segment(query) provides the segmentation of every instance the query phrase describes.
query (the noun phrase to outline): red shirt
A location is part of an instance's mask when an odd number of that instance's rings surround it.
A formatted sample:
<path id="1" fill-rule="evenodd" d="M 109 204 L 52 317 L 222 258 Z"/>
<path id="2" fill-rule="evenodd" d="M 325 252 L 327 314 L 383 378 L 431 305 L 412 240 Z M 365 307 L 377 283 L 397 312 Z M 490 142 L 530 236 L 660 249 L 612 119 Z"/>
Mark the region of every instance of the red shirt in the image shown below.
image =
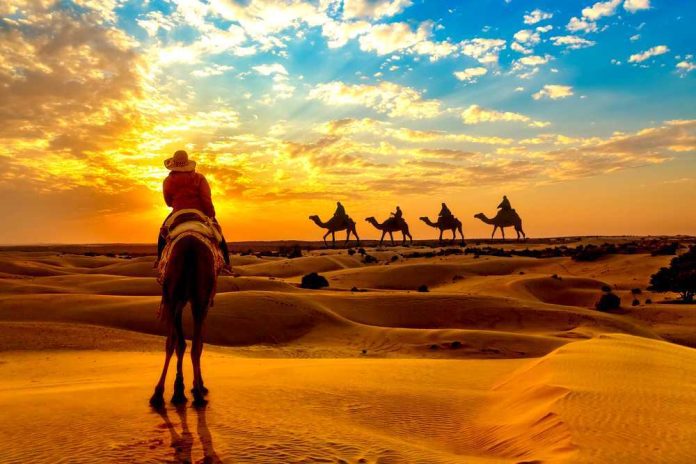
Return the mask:
<path id="1" fill-rule="evenodd" d="M 172 207 L 174 212 L 183 209 L 196 209 L 201 211 L 209 217 L 215 217 L 215 210 L 212 202 L 210 186 L 203 175 L 195 171 L 187 172 L 182 172 L 172 171 L 164 181 L 163 186 L 163 192 L 165 201 L 168 206 Z"/>

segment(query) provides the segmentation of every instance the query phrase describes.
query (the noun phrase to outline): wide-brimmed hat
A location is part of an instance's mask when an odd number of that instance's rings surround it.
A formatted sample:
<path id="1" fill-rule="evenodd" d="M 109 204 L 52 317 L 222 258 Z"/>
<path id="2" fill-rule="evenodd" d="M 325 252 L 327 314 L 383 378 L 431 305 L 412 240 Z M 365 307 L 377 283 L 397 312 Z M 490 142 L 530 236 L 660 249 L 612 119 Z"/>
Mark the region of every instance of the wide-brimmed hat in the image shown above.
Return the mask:
<path id="1" fill-rule="evenodd" d="M 164 163 L 165 167 L 171 171 L 180 171 L 184 172 L 191 171 L 195 170 L 196 162 L 188 159 L 188 155 L 186 151 L 182 150 L 179 150 L 174 153 L 173 157 L 165 160 Z"/>

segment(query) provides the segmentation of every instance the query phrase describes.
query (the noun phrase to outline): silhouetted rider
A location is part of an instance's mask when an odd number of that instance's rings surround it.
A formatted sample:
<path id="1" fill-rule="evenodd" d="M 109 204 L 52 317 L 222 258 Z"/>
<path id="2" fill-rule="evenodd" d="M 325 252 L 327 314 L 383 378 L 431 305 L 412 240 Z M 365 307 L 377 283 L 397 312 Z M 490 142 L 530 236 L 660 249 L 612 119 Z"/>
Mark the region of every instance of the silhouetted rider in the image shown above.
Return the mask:
<path id="1" fill-rule="evenodd" d="M 445 203 L 443 201 L 442 205 L 441 210 L 439 214 L 439 219 L 444 220 L 448 220 L 452 218 L 453 218 L 453 216 L 451 212 Z"/>
<path id="2" fill-rule="evenodd" d="M 511 205 L 507 197 L 503 195 L 503 199 L 501 202 L 497 207 L 497 208 L 502 210 L 500 211 L 508 211 L 512 210 Z"/>

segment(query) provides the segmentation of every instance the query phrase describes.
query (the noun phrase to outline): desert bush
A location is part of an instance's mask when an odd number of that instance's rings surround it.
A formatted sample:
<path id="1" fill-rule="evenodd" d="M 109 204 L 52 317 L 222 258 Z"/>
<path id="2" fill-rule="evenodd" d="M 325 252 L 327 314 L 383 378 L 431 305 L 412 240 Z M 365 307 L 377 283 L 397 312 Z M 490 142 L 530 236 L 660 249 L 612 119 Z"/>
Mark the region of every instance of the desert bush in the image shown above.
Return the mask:
<path id="1" fill-rule="evenodd" d="M 301 288 L 312 289 L 317 289 L 330 286 L 327 280 L 325 277 L 313 272 L 302 277 Z"/>
<path id="2" fill-rule="evenodd" d="M 693 302 L 694 295 L 696 292 L 696 246 L 692 246 L 687 252 L 672 259 L 669 267 L 664 267 L 651 276 L 650 286 L 649 290 L 660 292 L 674 292 L 679 293 L 682 301 L 688 303 Z"/>
<path id="3" fill-rule="evenodd" d="M 429 292 L 429 289 L 427 285 L 422 285 L 417 288 L 418 293 L 419 292 Z"/>
<path id="4" fill-rule="evenodd" d="M 595 306 L 597 310 L 601 311 L 605 311 L 617 309 L 620 307 L 620 297 L 615 294 L 611 292 L 607 292 L 602 295 L 600 299 Z"/>
<path id="5" fill-rule="evenodd" d="M 349 255 L 353 256 L 356 252 L 353 248 L 349 248 L 351 249 L 347 249 L 349 250 L 347 251 Z"/>
<path id="6" fill-rule="evenodd" d="M 660 246 L 658 249 L 654 250 L 651 254 L 652 256 L 671 255 L 675 255 L 680 244 L 677 242 L 672 242 L 665 245 Z"/>
<path id="7" fill-rule="evenodd" d="M 640 303 L 638 299 L 633 299 L 632 304 L 632 306 L 638 306 Z"/>
<path id="8" fill-rule="evenodd" d="M 639 288 L 633 288 L 631 291 L 632 294 L 635 295 L 640 295 L 642 292 L 643 291 Z"/>
<path id="9" fill-rule="evenodd" d="M 373 256 L 368 254 L 364 254 L 363 257 L 363 263 L 368 264 L 374 263 L 378 262 L 377 258 Z"/>

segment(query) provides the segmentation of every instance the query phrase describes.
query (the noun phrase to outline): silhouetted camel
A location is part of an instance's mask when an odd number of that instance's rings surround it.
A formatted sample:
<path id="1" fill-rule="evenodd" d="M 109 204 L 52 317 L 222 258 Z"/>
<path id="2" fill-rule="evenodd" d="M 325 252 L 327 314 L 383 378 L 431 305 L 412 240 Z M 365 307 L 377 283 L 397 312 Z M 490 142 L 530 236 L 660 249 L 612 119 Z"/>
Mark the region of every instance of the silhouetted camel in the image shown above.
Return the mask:
<path id="1" fill-rule="evenodd" d="M 380 224 L 374 217 L 369 217 L 364 219 L 371 224 L 377 229 L 383 231 L 380 240 L 380 245 L 382 245 L 386 233 L 389 233 L 392 245 L 395 244 L 393 236 L 393 232 L 399 231 L 402 232 L 403 237 L 402 244 L 406 244 L 406 237 L 409 237 L 411 244 L 413 240 L 407 224 L 403 219 L 398 221 L 391 217 Z"/>
<path id="2" fill-rule="evenodd" d="M 461 238 L 461 242 L 462 246 L 465 245 L 464 237 L 462 227 L 462 223 L 457 218 L 453 217 L 449 220 L 442 221 L 441 217 L 437 223 L 433 223 L 428 217 L 420 217 L 419 219 L 426 223 L 428 225 L 432 227 L 436 228 L 440 230 L 439 241 L 442 242 L 442 236 L 444 230 L 451 230 L 453 235 L 452 241 L 456 240 L 456 231 L 459 231 Z"/>
<path id="3" fill-rule="evenodd" d="M 163 393 L 169 363 L 175 348 L 177 357 L 177 373 L 171 403 L 182 404 L 187 401 L 184 391 L 184 384 L 182 368 L 186 345 L 182 322 L 183 308 L 190 302 L 194 326 L 192 339 L 191 356 L 194 378 L 193 385 L 194 405 L 201 406 L 206 404 L 205 396 L 208 392 L 204 385 L 200 364 L 203 345 L 202 336 L 203 326 L 216 282 L 215 265 L 214 258 L 209 248 L 197 236 L 185 236 L 175 243 L 166 268 L 162 286 L 161 316 L 167 324 L 168 332 L 165 359 L 163 370 L 150 401 L 151 406 L 158 408 L 164 405 Z"/>
<path id="4" fill-rule="evenodd" d="M 318 215 L 313 215 L 308 218 L 320 227 L 328 229 L 327 233 L 322 237 L 326 246 L 329 246 L 325 239 L 330 233 L 332 237 L 332 247 L 335 247 L 335 232 L 343 230 L 347 230 L 346 243 L 348 243 L 351 232 L 356 238 L 357 244 L 360 245 L 360 240 L 356 230 L 356 224 L 351 218 L 347 217 L 345 219 L 333 217 L 327 222 L 322 222 Z"/>
<path id="5" fill-rule="evenodd" d="M 507 211 L 499 211 L 494 218 L 490 219 L 483 213 L 479 213 L 474 216 L 484 222 L 484 223 L 494 225 L 493 232 L 491 237 L 493 238 L 497 229 L 500 228 L 503 240 L 505 239 L 504 228 L 512 226 L 516 230 L 518 241 L 520 238 L 520 233 L 525 239 L 527 237 L 522 229 L 522 223 L 521 219 L 514 209 Z"/>

